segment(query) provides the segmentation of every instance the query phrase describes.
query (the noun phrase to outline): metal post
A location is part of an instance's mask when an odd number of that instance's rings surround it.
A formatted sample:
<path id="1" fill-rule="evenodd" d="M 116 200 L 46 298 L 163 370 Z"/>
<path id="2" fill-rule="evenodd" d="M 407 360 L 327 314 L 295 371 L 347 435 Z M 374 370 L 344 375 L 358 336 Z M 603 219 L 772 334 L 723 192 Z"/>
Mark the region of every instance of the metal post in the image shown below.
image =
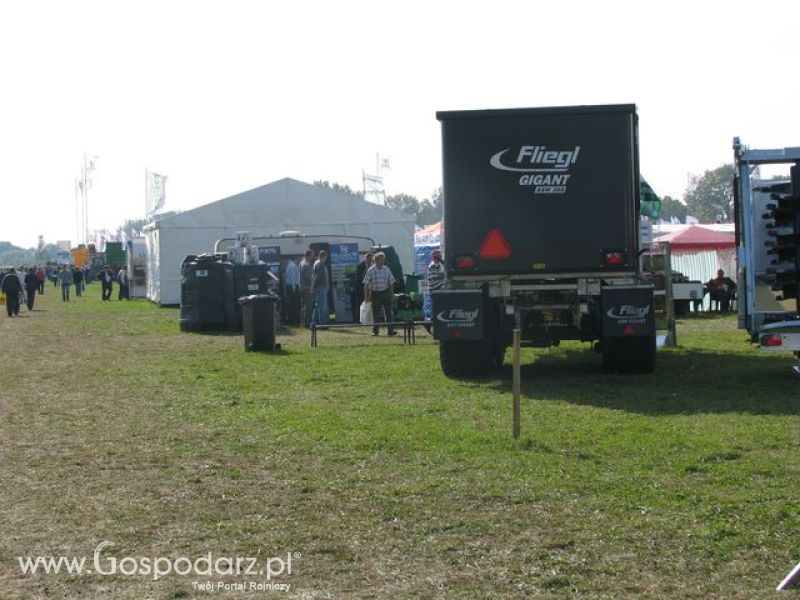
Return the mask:
<path id="1" fill-rule="evenodd" d="M 781 582 L 776 588 L 776 591 L 784 591 L 795 587 L 800 579 L 800 563 L 794 567 L 794 568 Z"/>
<path id="2" fill-rule="evenodd" d="M 519 438 L 520 432 L 520 406 L 521 384 L 520 361 L 521 329 L 515 328 L 513 331 L 513 424 L 512 431 L 514 439 Z"/>

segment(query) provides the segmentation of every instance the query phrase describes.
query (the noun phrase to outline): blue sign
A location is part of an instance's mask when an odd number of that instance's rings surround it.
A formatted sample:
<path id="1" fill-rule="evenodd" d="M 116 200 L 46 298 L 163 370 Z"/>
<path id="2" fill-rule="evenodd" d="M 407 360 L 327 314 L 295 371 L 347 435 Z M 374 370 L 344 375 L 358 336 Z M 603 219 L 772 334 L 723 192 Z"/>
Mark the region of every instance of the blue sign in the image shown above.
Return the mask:
<path id="1" fill-rule="evenodd" d="M 334 265 L 358 265 L 359 261 L 358 252 L 358 243 L 346 243 L 344 244 L 330 244 L 331 263 Z"/>
<path id="2" fill-rule="evenodd" d="M 334 301 L 334 308 L 337 322 L 351 322 L 353 318 L 351 302 L 352 298 L 353 286 L 359 284 L 354 281 L 359 260 L 357 243 L 345 243 L 339 244 L 331 243 L 329 247 L 331 258 L 331 271 Z"/>
<path id="3" fill-rule="evenodd" d="M 280 246 L 259 246 L 259 259 L 265 262 L 268 262 L 275 259 L 280 256 Z"/>

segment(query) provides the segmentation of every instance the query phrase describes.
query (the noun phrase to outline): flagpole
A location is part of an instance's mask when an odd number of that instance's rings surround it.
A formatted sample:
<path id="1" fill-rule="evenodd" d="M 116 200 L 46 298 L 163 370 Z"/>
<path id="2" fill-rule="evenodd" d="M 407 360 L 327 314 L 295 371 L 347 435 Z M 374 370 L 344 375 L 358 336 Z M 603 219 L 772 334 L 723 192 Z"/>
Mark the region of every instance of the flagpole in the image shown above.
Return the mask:
<path id="1" fill-rule="evenodd" d="M 79 185 L 77 177 L 74 177 L 74 196 L 75 206 L 76 228 L 76 244 L 80 237 L 80 232 L 82 228 L 81 208 L 80 203 L 79 189 Z"/>
<path id="2" fill-rule="evenodd" d="M 87 162 L 86 153 L 84 153 L 83 158 L 83 239 L 84 243 L 88 243 L 89 234 L 88 233 L 88 185 Z"/>

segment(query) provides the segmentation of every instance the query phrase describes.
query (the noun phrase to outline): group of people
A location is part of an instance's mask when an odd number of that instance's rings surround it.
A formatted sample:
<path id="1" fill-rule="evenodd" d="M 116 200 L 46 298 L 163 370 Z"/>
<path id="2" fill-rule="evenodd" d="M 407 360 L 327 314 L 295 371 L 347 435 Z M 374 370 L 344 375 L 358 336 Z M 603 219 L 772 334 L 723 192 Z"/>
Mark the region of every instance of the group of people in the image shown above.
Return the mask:
<path id="1" fill-rule="evenodd" d="M 28 310 L 33 311 L 36 294 L 44 294 L 46 278 L 51 278 L 55 286 L 61 288 L 62 301 L 69 302 L 73 285 L 76 298 L 84 294 L 88 269 L 65 265 L 51 269 L 49 274 L 43 267 L 34 267 L 23 269 L 10 268 L 7 273 L 0 272 L 0 289 L 5 297 L 6 310 L 9 317 L 18 316 L 22 304 L 27 305 Z M 119 285 L 118 300 L 130 299 L 130 283 L 127 271 L 124 266 L 115 273 L 110 267 L 106 266 L 97 276 L 101 284 L 103 301 L 110 300 L 112 295 L 114 282 Z"/>
<path id="2" fill-rule="evenodd" d="M 320 250 L 318 256 L 309 247 L 298 264 L 291 260 L 286 263 L 283 274 L 284 302 L 287 321 L 290 325 L 323 326 L 329 323 L 329 295 L 331 284 L 328 251 Z M 393 299 L 396 280 L 387 264 L 384 252 L 367 252 L 355 271 L 351 297 L 351 307 L 354 321 L 358 322 L 359 308 L 363 301 L 370 304 L 374 320 L 373 335 L 379 336 L 379 318 L 387 327 L 387 334 L 393 336 L 397 334 L 393 326 Z M 425 294 L 425 319 L 430 320 L 432 316 L 430 292 L 440 288 L 444 281 L 444 267 L 440 252 L 434 249 L 428 272 L 428 290 Z"/>
<path id="3" fill-rule="evenodd" d="M 72 268 L 68 265 L 62 265 L 56 273 L 54 284 L 61 287 L 62 293 L 62 301 L 70 301 L 70 293 L 74 285 L 76 297 L 81 297 L 85 289 L 87 274 L 86 269 L 78 268 Z M 106 266 L 97 274 L 97 279 L 101 284 L 102 300 L 107 301 L 111 299 L 115 280 L 119 287 L 118 300 L 130 299 L 129 282 L 127 271 L 124 266 L 115 273 L 110 266 Z"/>
<path id="4" fill-rule="evenodd" d="M 5 297 L 6 310 L 9 317 L 19 315 L 21 305 L 24 303 L 31 312 L 34 307 L 36 293 L 44 294 L 45 271 L 39 267 L 18 270 L 12 267 L 5 273 L 0 273 L 0 289 Z"/>

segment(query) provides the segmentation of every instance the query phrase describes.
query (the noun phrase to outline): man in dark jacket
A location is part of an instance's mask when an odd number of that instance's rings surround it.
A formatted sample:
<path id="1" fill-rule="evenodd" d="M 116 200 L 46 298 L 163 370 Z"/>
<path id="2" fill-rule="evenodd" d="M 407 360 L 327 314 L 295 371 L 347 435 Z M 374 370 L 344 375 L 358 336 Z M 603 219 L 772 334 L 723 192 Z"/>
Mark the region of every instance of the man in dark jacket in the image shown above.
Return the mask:
<path id="1" fill-rule="evenodd" d="M 39 281 L 36 274 L 36 270 L 34 268 L 30 268 L 24 279 L 26 294 L 26 302 L 28 310 L 32 311 L 34 306 L 35 296 L 39 288 Z"/>
<path id="2" fill-rule="evenodd" d="M 371 252 L 367 252 L 363 260 L 357 267 L 355 278 L 351 292 L 351 308 L 354 322 L 358 323 L 360 319 L 360 306 L 364 300 L 364 290 L 363 281 L 367 270 L 374 264 L 374 254 Z"/>
<path id="3" fill-rule="evenodd" d="M 22 289 L 15 269 L 11 268 L 9 272 L 3 278 L 0 284 L 0 288 L 5 296 L 6 307 L 7 313 L 9 317 L 19 314 L 20 304 L 19 300 Z"/>
<path id="4" fill-rule="evenodd" d="M 76 290 L 76 296 L 80 297 L 82 294 L 84 282 L 84 275 L 82 269 L 76 266 L 76 267 L 73 271 L 73 279 Z"/>
<path id="5" fill-rule="evenodd" d="M 110 267 L 106 266 L 104 270 L 99 273 L 98 277 L 102 287 L 102 300 L 105 301 L 110 300 L 112 294 L 114 277 Z"/>

